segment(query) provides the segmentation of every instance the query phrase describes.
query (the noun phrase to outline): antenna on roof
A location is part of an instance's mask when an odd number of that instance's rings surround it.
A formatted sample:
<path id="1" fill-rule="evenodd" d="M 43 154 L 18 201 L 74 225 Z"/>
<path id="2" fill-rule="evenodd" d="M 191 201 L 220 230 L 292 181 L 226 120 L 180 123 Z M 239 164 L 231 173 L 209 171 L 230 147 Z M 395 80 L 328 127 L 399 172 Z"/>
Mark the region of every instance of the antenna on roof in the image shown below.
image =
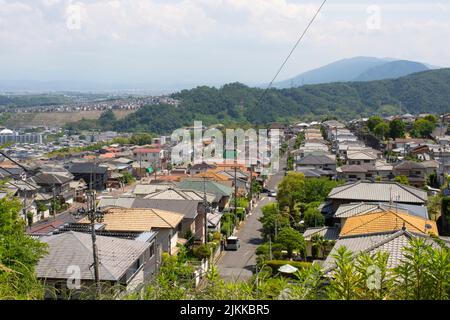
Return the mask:
<path id="1" fill-rule="evenodd" d="M 406 224 L 404 220 L 403 223 L 402 230 L 405 231 L 406 231 Z"/>

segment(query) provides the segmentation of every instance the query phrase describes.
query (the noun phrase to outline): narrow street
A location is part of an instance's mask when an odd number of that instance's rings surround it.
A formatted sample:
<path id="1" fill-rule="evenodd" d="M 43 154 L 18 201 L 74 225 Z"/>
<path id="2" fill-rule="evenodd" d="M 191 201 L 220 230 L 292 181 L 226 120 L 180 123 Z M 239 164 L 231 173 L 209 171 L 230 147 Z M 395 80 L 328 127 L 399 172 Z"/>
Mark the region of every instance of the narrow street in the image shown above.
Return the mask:
<path id="1" fill-rule="evenodd" d="M 241 246 L 238 251 L 225 251 L 218 263 L 218 269 L 221 276 L 225 281 L 238 281 L 247 280 L 252 277 L 256 262 L 256 250 L 258 246 L 262 244 L 261 231 L 262 226 L 258 219 L 262 216 L 261 208 L 277 199 L 269 197 L 265 194 L 261 194 L 260 199 L 248 218 L 244 223 L 241 228 L 235 235 L 239 237 Z M 284 169 L 287 165 L 285 156 L 280 160 L 280 171 L 269 178 L 267 185 L 267 189 L 275 190 L 285 175 Z M 288 145 L 292 147 L 293 142 L 291 140 Z"/>

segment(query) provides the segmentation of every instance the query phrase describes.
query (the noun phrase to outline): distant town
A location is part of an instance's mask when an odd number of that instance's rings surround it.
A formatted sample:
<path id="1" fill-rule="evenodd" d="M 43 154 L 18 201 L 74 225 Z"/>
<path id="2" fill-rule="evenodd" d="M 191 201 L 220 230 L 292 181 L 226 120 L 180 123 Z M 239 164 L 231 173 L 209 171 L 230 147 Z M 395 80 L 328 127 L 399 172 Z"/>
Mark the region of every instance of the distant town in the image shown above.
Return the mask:
<path id="1" fill-rule="evenodd" d="M 405 263 L 405 248 L 420 245 L 412 241 L 419 239 L 423 246 L 433 250 L 437 238 L 446 249 L 450 244 L 449 206 L 450 140 L 450 115 L 404 114 L 384 118 L 376 116 L 342 122 L 332 118 L 296 123 L 272 123 L 266 128 L 271 132 L 280 131 L 280 168 L 267 176 L 260 160 L 249 165 L 236 161 L 238 150 L 225 150 L 222 160 L 173 164 L 171 154 L 176 143 L 171 136 L 113 132 L 80 132 L 76 134 L 62 128 L 44 127 L 0 130 L 1 157 L 0 176 L 3 182 L 0 197 L 4 207 L 8 201 L 18 206 L 25 234 L 45 244 L 47 252 L 37 259 L 36 276 L 45 286 L 41 298 L 58 299 L 92 297 L 111 294 L 110 287 L 116 288 L 113 298 L 124 297 L 152 285 L 167 290 L 152 298 L 190 298 L 197 289 L 207 287 L 212 275 L 237 286 L 258 276 L 264 270 L 268 282 L 289 279 L 302 270 L 317 270 L 324 279 L 333 278 L 345 262 L 353 269 L 351 260 L 344 262 L 344 246 L 355 258 L 364 254 L 372 258 L 387 255 L 383 267 L 394 271 Z M 181 284 L 194 291 L 172 292 L 160 282 L 168 270 L 167 261 L 178 264 L 186 277 Z M 38 112 L 77 111 L 92 107 L 110 111 L 118 101 L 98 105 L 37 107 Z M 77 287 L 70 286 L 70 266 L 77 266 L 81 275 Z M 137 108 L 150 101 L 135 99 L 120 107 Z M 299 298 L 280 289 L 277 295 L 282 298 Z M 157 98 L 158 103 L 178 103 L 168 98 Z M 400 294 L 393 285 L 388 294 Z M 203 140 L 204 147 L 210 145 L 212 140 Z"/>

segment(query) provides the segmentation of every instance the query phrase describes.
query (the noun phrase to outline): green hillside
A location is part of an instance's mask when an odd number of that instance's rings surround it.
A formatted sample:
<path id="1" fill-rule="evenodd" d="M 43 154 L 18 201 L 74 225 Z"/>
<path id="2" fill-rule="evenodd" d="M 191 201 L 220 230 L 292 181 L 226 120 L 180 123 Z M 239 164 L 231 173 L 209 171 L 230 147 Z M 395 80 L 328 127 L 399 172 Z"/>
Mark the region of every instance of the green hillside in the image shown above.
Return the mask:
<path id="1" fill-rule="evenodd" d="M 259 105 L 256 104 L 264 89 L 253 88 L 237 83 L 228 84 L 219 89 L 203 86 L 173 94 L 173 97 L 182 101 L 178 107 L 170 105 L 159 105 L 147 106 L 123 119 L 115 121 L 114 128 L 119 131 L 147 131 L 157 133 L 169 133 L 173 130 L 183 126 L 192 125 L 194 120 L 202 120 L 206 125 L 215 123 L 234 124 L 264 124 L 277 121 L 287 121 L 315 119 L 330 115 L 344 120 L 375 115 L 388 115 L 407 112 L 413 114 L 450 112 L 450 69 L 441 69 L 422 72 L 396 79 L 367 82 L 351 82 L 310 85 L 289 89 L 270 89 Z M 76 124 L 72 124 L 71 128 L 76 128 Z"/>

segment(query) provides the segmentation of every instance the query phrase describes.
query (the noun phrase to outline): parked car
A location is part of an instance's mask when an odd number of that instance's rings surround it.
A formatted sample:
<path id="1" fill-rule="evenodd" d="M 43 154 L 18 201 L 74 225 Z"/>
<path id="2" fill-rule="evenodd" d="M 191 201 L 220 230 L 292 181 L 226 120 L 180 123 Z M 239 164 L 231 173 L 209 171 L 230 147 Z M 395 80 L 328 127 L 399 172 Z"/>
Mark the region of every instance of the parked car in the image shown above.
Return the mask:
<path id="1" fill-rule="evenodd" d="M 277 197 L 277 192 L 272 190 L 272 192 L 271 190 L 268 194 L 269 197 Z"/>

